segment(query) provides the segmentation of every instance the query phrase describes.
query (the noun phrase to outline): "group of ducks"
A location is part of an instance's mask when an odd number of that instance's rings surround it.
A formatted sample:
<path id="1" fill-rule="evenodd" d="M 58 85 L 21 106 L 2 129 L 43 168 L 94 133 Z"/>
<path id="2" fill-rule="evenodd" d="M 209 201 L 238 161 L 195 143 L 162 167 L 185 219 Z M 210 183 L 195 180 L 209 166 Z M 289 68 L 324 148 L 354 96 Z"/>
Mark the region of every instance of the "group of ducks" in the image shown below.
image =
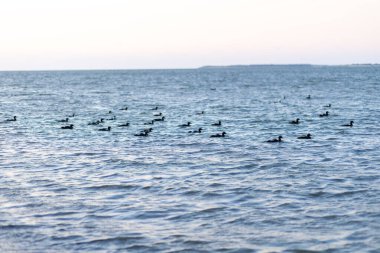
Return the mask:
<path id="1" fill-rule="evenodd" d="M 146 125 L 153 125 L 157 122 L 161 122 L 165 121 L 165 116 L 161 112 L 153 114 L 154 118 L 150 121 L 143 124 Z M 111 118 L 104 119 L 104 118 L 88 123 L 88 125 L 96 126 L 101 125 L 106 121 L 115 121 L 117 116 L 113 115 Z M 146 137 L 152 132 L 153 128 L 151 127 L 142 130 L 138 133 L 133 136 Z M 269 143 L 278 143 L 283 142 L 283 138 L 281 135 L 276 138 L 266 141 Z M 223 131 L 223 132 L 210 135 L 210 138 L 221 138 L 225 137 L 227 133 Z M 68 123 L 70 118 L 76 116 L 74 112 L 73 114 L 62 120 L 57 120 L 57 122 L 62 123 Z M 312 137 L 310 133 L 302 136 L 297 137 L 297 139 L 311 139 Z M 184 128 L 191 127 L 192 122 L 187 122 L 186 124 L 182 124 L 177 127 Z M 300 124 L 300 119 L 298 118 L 289 122 L 289 124 L 296 125 Z M 74 124 L 68 124 L 70 125 L 61 126 L 61 129 L 74 129 Z M 187 132 L 194 134 L 198 133 L 202 133 L 203 128 L 198 128 L 197 130 L 189 131 Z M 220 119 L 217 123 L 210 124 L 212 126 L 219 127 L 223 125 Z M 98 131 L 111 131 L 111 126 L 104 128 L 99 128 Z M 319 115 L 319 117 L 329 117 L 329 111 L 327 111 Z M 127 123 L 117 125 L 117 127 L 126 127 L 130 126 L 130 122 L 125 122 Z M 344 127 L 353 127 L 354 120 L 349 122 L 351 123 L 342 125 Z M 6 119 L 5 122 L 17 121 L 17 117 L 15 116 L 10 119 Z M 127 111 L 129 107 L 124 107 L 119 110 Z M 150 110 L 156 111 L 158 110 L 158 106 L 155 107 Z M 195 114 L 200 115 L 206 114 L 202 111 Z M 331 108 L 331 104 L 324 106 L 325 108 Z M 310 94 L 306 99 L 311 99 Z M 112 114 L 112 110 L 107 113 Z"/>
<path id="2" fill-rule="evenodd" d="M 161 113 L 163 112 L 158 112 L 153 114 L 154 118 L 151 120 L 143 124 L 149 126 L 149 125 L 153 125 L 156 123 L 165 121 L 165 116 Z M 152 132 L 153 128 L 151 126 L 150 128 L 146 128 L 142 130 L 138 133 L 134 134 L 134 136 L 143 137 L 147 137 Z M 225 137 L 226 133 L 227 132 L 221 132 L 223 133 L 219 133 L 211 135 L 210 138 L 216 138 Z M 88 123 L 88 125 L 98 125 L 104 123 L 104 117 L 99 120 Z M 177 127 L 184 128 L 191 127 L 192 122 L 187 122 L 186 124 L 182 124 Z M 189 131 L 187 132 L 190 133 L 202 133 L 203 128 L 198 128 L 197 130 Z M 130 126 L 130 122 L 125 122 L 127 123 L 117 125 L 117 127 L 126 127 Z M 99 131 L 111 131 L 111 127 L 109 126 L 106 128 L 101 128 L 97 130 Z M 216 123 L 211 124 L 211 126 L 221 126 L 222 122 L 220 120 Z M 63 129 L 73 129 L 73 125 L 69 125 L 67 126 L 60 127 Z M 195 113 L 198 115 L 202 115 L 205 114 L 205 111 Z M 158 111 L 158 106 L 155 107 L 150 110 L 154 111 Z M 119 110 L 127 111 L 129 107 L 125 107 Z M 113 118 L 105 119 L 108 120 L 116 120 L 116 116 L 111 117 Z M 109 114 L 113 113 L 109 110 Z M 65 119 L 68 120 L 68 118 Z"/>
<path id="3" fill-rule="evenodd" d="M 153 125 L 156 123 L 165 121 L 165 117 L 161 112 L 157 112 L 153 114 L 154 118 L 151 120 L 142 124 L 149 126 Z M 110 118 L 103 118 L 88 123 L 87 125 L 93 126 L 97 126 L 101 125 L 107 121 L 114 121 L 118 118 L 114 115 Z M 138 133 L 134 134 L 134 136 L 143 137 L 147 137 L 152 132 L 153 128 L 152 127 L 146 128 L 142 130 Z M 57 120 L 58 123 L 68 123 L 71 118 L 77 115 L 73 114 L 61 120 Z M 223 131 L 222 133 L 217 133 L 210 136 L 210 138 L 220 138 L 226 136 L 226 132 Z M 62 129 L 74 129 L 74 124 L 70 124 L 59 127 Z M 191 127 L 192 122 L 187 122 L 186 124 L 182 124 L 177 127 L 184 128 Z M 202 133 L 203 128 L 197 128 L 199 129 L 187 132 L 195 134 L 198 133 Z M 117 125 L 117 127 L 129 127 L 131 123 L 127 122 L 122 124 Z M 104 128 L 99 128 L 98 131 L 111 131 L 111 126 Z M 218 127 L 223 125 L 220 119 L 218 122 L 212 124 L 210 125 Z M 203 115 L 206 113 L 203 111 L 195 113 L 198 115 Z M 127 111 L 129 107 L 124 107 L 119 110 Z M 153 111 L 158 111 L 158 106 L 151 109 Z M 16 115 L 14 119 L 10 119 L 6 121 L 16 121 Z M 109 110 L 108 114 L 112 114 L 113 112 Z"/>
<path id="4" fill-rule="evenodd" d="M 267 141 L 269 143 L 276 143 L 283 142 L 283 138 L 280 134 L 278 137 Z M 311 135 L 309 132 L 308 134 L 301 136 L 297 137 L 297 139 L 312 139 Z M 300 123 L 300 119 L 298 118 L 295 120 L 293 120 L 288 123 L 295 125 L 301 124 Z M 344 124 L 341 126 L 346 127 L 353 127 L 353 125 L 354 121 L 350 121 L 350 123 L 348 124 Z M 328 117 L 329 115 L 329 111 L 326 111 L 326 112 L 319 115 L 319 117 Z M 326 108 L 331 108 L 331 104 L 327 104 L 329 105 L 323 106 Z M 307 99 L 311 99 L 311 96 L 309 95 L 305 98 Z"/>

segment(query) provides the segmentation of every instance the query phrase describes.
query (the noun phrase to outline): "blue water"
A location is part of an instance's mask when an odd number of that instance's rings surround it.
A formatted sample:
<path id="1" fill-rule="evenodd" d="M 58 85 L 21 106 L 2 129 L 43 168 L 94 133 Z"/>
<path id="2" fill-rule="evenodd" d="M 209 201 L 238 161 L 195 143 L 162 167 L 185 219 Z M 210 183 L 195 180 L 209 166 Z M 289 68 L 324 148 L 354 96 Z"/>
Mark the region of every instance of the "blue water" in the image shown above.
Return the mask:
<path id="1" fill-rule="evenodd" d="M 17 116 L 17 122 L 0 123 L 0 252 L 280 252 L 380 252 L 380 67 L 360 66 L 336 67 L 310 66 L 257 66 L 253 67 L 180 70 L 26 72 L 0 72 L 0 121 Z M 146 126 L 142 124 L 152 119 L 155 105 L 167 120 L 154 123 L 152 133 L 147 137 L 133 136 Z M 118 118 L 98 126 L 88 126 L 89 122 L 114 116 Z M 284 137 L 284 143 L 265 143 L 280 135 Z M 300 140 L 296 137 L 312 133 L 313 140 Z M 226 138 L 208 138 L 223 131 L 227 133 Z M 75 113 L 68 123 L 55 122 Z M 200 126 L 205 130 L 200 134 L 188 134 Z M 74 123 L 74 130 L 64 130 L 59 127 Z M 112 126 L 111 132 L 99 132 L 98 128 Z M 115 126 L 130 121 L 130 127 L 120 128 Z M 190 129 L 177 126 L 192 121 Z M 300 125 L 288 124 L 296 118 L 300 118 Z M 219 120 L 223 121 L 221 127 L 209 126 Z M 327 110 L 331 117 L 318 117 Z M 354 127 L 343 127 L 353 119 Z M 204 116 L 196 114 L 205 110 Z M 331 108 L 322 107 L 331 103 Z M 127 111 L 118 110 L 127 106 Z"/>

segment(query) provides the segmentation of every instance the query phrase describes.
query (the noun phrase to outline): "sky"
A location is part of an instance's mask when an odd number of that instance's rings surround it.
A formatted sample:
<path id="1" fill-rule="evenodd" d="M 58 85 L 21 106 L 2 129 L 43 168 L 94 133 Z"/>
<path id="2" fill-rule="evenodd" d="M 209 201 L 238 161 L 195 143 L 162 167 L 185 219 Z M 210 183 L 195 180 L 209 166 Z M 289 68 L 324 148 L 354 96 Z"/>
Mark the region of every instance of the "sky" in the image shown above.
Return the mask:
<path id="1" fill-rule="evenodd" d="M 380 0 L 59 0 L 0 0 L 0 70 L 42 70 L 65 69 L 123 69 L 194 68 L 206 65 L 259 64 L 298 64 L 302 63 L 323 64 L 380 63 Z"/>

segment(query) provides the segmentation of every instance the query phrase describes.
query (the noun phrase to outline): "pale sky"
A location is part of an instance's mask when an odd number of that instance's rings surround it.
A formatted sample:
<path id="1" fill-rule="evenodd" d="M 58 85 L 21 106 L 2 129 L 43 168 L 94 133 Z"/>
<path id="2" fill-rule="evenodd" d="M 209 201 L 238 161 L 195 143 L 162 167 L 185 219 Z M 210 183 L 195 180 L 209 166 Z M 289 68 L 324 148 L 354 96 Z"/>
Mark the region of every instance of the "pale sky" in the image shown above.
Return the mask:
<path id="1" fill-rule="evenodd" d="M 100 69 L 183 68 L 189 68 L 207 65 L 257 64 L 291 64 L 300 63 L 325 64 L 380 63 L 380 0 L 0 0 L 0 70 Z"/>

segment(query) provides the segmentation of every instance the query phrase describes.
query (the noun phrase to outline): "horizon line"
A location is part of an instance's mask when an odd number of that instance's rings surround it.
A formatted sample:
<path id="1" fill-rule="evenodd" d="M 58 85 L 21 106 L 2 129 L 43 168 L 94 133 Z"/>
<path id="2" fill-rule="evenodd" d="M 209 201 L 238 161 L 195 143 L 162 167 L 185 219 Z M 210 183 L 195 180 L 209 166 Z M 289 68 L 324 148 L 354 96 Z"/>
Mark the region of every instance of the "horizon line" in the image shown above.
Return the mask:
<path id="1" fill-rule="evenodd" d="M 220 65 L 205 65 L 197 67 L 161 68 L 91 68 L 85 69 L 87 68 L 69 69 L 70 68 L 64 69 L 20 69 L 0 70 L 0 72 L 51 72 L 74 71 L 136 71 L 159 70 L 193 70 L 215 68 L 230 68 L 249 67 L 272 66 L 308 66 L 312 67 L 314 66 L 319 67 L 317 66 L 324 67 L 322 66 L 331 67 L 356 66 L 373 66 L 380 65 L 380 63 L 359 63 L 337 64 L 323 64 L 301 63 L 297 63 L 281 64 L 272 63 L 266 64 L 242 64 Z"/>

